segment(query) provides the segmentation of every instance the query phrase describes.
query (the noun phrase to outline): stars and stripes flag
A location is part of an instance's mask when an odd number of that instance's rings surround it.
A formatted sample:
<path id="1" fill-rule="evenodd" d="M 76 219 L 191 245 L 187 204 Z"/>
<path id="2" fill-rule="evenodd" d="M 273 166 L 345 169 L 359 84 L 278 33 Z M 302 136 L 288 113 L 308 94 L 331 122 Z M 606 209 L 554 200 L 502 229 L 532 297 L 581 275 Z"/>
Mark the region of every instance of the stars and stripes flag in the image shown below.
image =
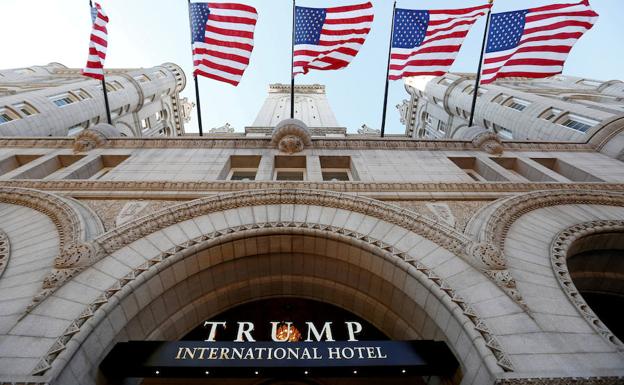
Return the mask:
<path id="1" fill-rule="evenodd" d="M 592 27 L 598 16 L 587 1 L 571 4 L 557 4 L 516 11 L 492 14 L 484 59 L 482 75 L 482 83 L 490 83 L 499 78 L 514 77 L 541 78 L 562 73 L 564 63 L 572 47 L 581 36 Z"/>
<path id="2" fill-rule="evenodd" d="M 410 76 L 426 75 L 439 76 L 448 72 L 456 57 L 471 27 L 479 17 L 486 15 L 491 5 L 486 5 L 462 9 L 440 10 L 426 10 L 396 9 L 394 20 L 394 26 L 391 53 L 389 79 L 396 80 Z"/>
<path id="3" fill-rule="evenodd" d="M 247 5 L 235 3 L 191 3 L 190 5 L 194 67 L 194 74 L 199 75 L 237 86 L 249 64 L 254 45 L 254 31 L 258 16 L 256 9 Z"/>
<path id="4" fill-rule="evenodd" d="M 370 30 L 374 17 L 371 2 L 361 4 L 324 8 L 295 7 L 295 31 L 293 74 L 307 73 L 310 69 L 323 70 L 335 70 L 347 67 L 360 50 Z"/>
<path id="5" fill-rule="evenodd" d="M 109 19 L 98 2 L 91 6 L 92 30 L 90 37 L 89 54 L 86 66 L 82 71 L 82 75 L 101 80 L 104 78 L 104 63 L 106 56 L 108 42 L 107 25 Z"/>

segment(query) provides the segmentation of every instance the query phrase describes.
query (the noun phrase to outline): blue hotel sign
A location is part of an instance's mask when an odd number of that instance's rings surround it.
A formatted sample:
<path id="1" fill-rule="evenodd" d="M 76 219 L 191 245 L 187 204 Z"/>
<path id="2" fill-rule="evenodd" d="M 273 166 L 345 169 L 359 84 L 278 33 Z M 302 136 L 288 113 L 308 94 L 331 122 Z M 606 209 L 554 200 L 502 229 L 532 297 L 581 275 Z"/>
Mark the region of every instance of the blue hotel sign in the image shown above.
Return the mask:
<path id="1" fill-rule="evenodd" d="M 278 333 L 278 326 L 285 323 L 272 323 L 270 341 L 256 341 L 254 334 L 254 325 L 248 322 L 237 324 L 236 340 L 223 342 L 215 340 L 220 328 L 226 328 L 225 323 L 206 323 L 208 335 L 205 341 L 134 341 L 118 343 L 101 365 L 103 372 L 111 377 L 259 377 L 288 377 L 310 375 L 315 377 L 413 375 L 452 375 L 459 365 L 445 342 L 429 341 L 359 341 L 356 335 L 363 330 L 358 322 L 345 322 L 347 341 L 337 341 L 333 339 L 332 324 L 328 322 L 317 328 L 313 323 L 308 323 L 295 343 L 291 338 L 291 325 L 287 323 L 287 336 Z"/>

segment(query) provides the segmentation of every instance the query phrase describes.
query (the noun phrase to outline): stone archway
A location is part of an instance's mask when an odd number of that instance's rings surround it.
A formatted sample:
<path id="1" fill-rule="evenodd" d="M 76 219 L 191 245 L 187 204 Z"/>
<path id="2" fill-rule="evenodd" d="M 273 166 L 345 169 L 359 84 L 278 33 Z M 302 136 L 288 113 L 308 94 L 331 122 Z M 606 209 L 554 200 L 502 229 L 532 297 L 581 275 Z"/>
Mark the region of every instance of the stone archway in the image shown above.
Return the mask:
<path id="1" fill-rule="evenodd" d="M 130 338 L 156 338 L 162 335 L 155 328 L 162 320 L 149 320 L 150 314 L 166 315 L 195 314 L 195 321 L 210 314 L 228 299 L 237 299 L 221 305 L 230 306 L 243 301 L 253 287 L 266 288 L 266 295 L 300 295 L 323 300 L 351 309 L 393 336 L 409 336 L 447 340 L 461 363 L 465 381 L 493 382 L 498 373 L 513 370 L 513 366 L 486 323 L 468 301 L 428 264 L 439 265 L 445 274 L 472 280 L 484 278 L 464 252 L 471 241 L 442 225 L 405 210 L 373 200 L 329 192 L 300 190 L 269 190 L 224 195 L 182 204 L 130 223 L 97 238 L 93 243 L 101 258 L 59 287 L 54 295 L 60 297 L 72 295 L 86 285 L 99 292 L 78 315 L 33 372 L 45 376 L 52 383 L 93 383 L 99 361 L 115 342 Z M 231 269 L 217 278 L 234 277 L 211 288 L 192 284 L 199 274 L 213 274 L 219 269 Z M 476 290 L 513 305 L 500 289 L 486 279 Z M 264 257 L 268 262 L 260 266 L 272 266 L 271 258 L 280 260 L 275 271 L 264 272 L 251 267 Z M 337 271 L 352 271 L 370 278 L 361 286 Z M 303 257 L 312 264 L 304 274 L 288 263 Z M 210 294 L 219 290 L 223 293 L 210 303 Z M 349 260 L 352 252 L 366 260 Z M 39 306 L 44 313 L 49 305 L 44 301 Z M 203 313 L 196 310 L 202 304 L 208 304 Z M 178 338 L 189 327 L 174 334 L 172 338 Z M 167 300 L 174 305 L 157 308 Z M 343 266 L 335 269 L 320 268 L 329 265 Z M 236 276 L 242 271 L 257 275 Z M 242 269 L 233 268 L 238 264 L 248 265 Z M 255 248 L 246 242 L 256 242 Z"/>

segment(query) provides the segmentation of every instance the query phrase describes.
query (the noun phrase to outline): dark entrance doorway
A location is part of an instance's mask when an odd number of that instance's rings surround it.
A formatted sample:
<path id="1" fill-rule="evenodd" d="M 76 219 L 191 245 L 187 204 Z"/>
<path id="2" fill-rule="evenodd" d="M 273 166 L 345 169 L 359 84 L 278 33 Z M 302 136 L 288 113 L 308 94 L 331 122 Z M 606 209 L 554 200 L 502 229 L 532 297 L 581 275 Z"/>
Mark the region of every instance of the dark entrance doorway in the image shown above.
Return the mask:
<path id="1" fill-rule="evenodd" d="M 104 373 L 142 373 L 143 379 L 136 378 L 134 383 L 148 385 L 190 385 L 194 384 L 257 385 L 327 385 L 376 384 L 392 385 L 399 384 L 451 384 L 458 365 L 446 344 L 429 341 L 392 341 L 374 325 L 352 313 L 331 304 L 300 298 L 274 298 L 250 302 L 228 310 L 206 321 L 218 325 L 211 333 L 211 325 L 203 322 L 181 339 L 176 346 L 202 346 L 207 353 L 206 346 L 223 346 L 229 351 L 237 346 L 275 346 L 296 349 L 312 346 L 326 352 L 330 349 L 346 348 L 349 352 L 359 348 L 360 357 L 368 351 L 363 346 L 370 346 L 373 359 L 383 355 L 392 356 L 386 360 L 354 360 L 347 358 L 332 359 L 326 354 L 310 367 L 302 366 L 300 361 L 291 361 L 272 358 L 273 362 L 262 361 L 263 366 L 256 368 L 246 364 L 240 367 L 235 363 L 223 361 L 223 367 L 213 366 L 214 362 L 203 361 L 206 367 L 196 365 L 187 369 L 175 367 L 180 361 L 170 359 L 168 367 L 159 367 L 147 363 L 140 372 L 127 365 L 127 360 L 150 361 L 150 356 L 167 354 L 153 342 L 118 344 L 102 366 Z M 254 341 L 233 342 L 240 338 L 241 323 L 246 323 L 248 333 L 245 338 L 253 337 Z M 176 358 L 191 356 L 195 359 L 195 350 L 179 350 Z M 374 346 L 382 346 L 387 352 L 382 354 Z M 400 360 L 408 356 L 416 358 L 412 361 Z M 174 350 L 169 349 L 169 357 L 175 357 Z M 273 339 L 277 336 L 285 342 L 277 342 Z M 331 330 L 329 334 L 323 330 L 324 326 Z M 314 331 L 310 331 L 310 325 L 315 326 Z M 399 361 L 389 361 L 398 357 Z"/>

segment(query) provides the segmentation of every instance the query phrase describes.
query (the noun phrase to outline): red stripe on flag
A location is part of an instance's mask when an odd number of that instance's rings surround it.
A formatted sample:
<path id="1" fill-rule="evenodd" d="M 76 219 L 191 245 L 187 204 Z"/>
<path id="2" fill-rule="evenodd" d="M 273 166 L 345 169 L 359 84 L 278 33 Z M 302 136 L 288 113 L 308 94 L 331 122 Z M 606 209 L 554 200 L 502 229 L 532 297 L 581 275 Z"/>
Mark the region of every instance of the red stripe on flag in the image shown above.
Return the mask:
<path id="1" fill-rule="evenodd" d="M 343 6 L 328 8 L 326 10 L 327 13 L 339 13 L 355 11 L 359 10 L 368 9 L 373 7 L 371 3 L 369 2 L 367 3 L 366 3 L 354 5 Z"/>
<path id="2" fill-rule="evenodd" d="M 578 3 L 556 4 L 548 5 L 529 9 L 529 12 L 533 13 L 536 12 L 552 11 L 557 10 L 574 7 L 581 5 L 589 6 L 589 2 L 586 0 Z"/>
<path id="3" fill-rule="evenodd" d="M 235 48 L 251 52 L 253 49 L 253 45 L 243 43 L 235 42 L 223 41 L 211 38 L 206 38 L 205 41 L 206 44 L 226 47 Z"/>
<path id="4" fill-rule="evenodd" d="M 537 36 L 529 38 L 523 40 L 518 44 L 520 45 L 531 42 L 542 41 L 555 40 L 578 39 L 584 34 L 581 32 L 571 32 L 569 33 L 559 33 L 551 35 Z"/>
<path id="5" fill-rule="evenodd" d="M 249 58 L 238 55 L 226 53 L 225 52 L 205 49 L 195 50 L 196 54 L 210 56 L 228 60 L 237 62 L 245 65 L 249 64 Z"/>
<path id="6" fill-rule="evenodd" d="M 252 25 L 256 25 L 257 21 L 256 19 L 239 17 L 229 16 L 222 16 L 218 15 L 210 14 L 208 20 L 219 22 L 230 23 L 234 23 Z"/>
<path id="7" fill-rule="evenodd" d="M 207 32 L 211 32 L 217 34 L 229 36 L 240 37 L 249 39 L 253 39 L 254 32 L 241 31 L 239 30 L 234 30 L 219 28 L 207 24 L 206 26 L 206 30 Z"/>
<path id="8" fill-rule="evenodd" d="M 442 32 L 450 31 L 458 27 L 463 25 L 467 25 L 471 26 L 477 20 L 460 20 L 449 26 L 443 28 L 435 29 L 428 29 L 426 35 L 426 36 L 430 36 L 437 33 Z"/>
<path id="9" fill-rule="evenodd" d="M 435 10 L 429 10 L 430 15 L 431 14 L 443 14 L 462 15 L 469 14 L 477 10 L 481 10 L 488 11 L 486 10 L 492 7 L 491 3 L 486 5 L 478 6 L 466 8 L 458 9 Z"/>
<path id="10" fill-rule="evenodd" d="M 402 70 L 408 67 L 417 66 L 417 67 L 434 66 L 448 66 L 453 65 L 454 59 L 438 59 L 420 60 L 412 60 L 407 62 L 403 65 L 391 64 L 390 69 L 393 70 Z"/>
<path id="11" fill-rule="evenodd" d="M 199 69 L 194 69 L 194 74 L 213 79 L 219 81 L 231 84 L 232 85 L 236 86 L 240 83 L 237 81 L 206 72 L 203 71 Z"/>
<path id="12" fill-rule="evenodd" d="M 99 56 L 101 59 L 105 59 L 106 54 L 105 53 L 100 51 L 93 47 L 90 47 L 89 50 L 89 55 Z"/>
<path id="13" fill-rule="evenodd" d="M 95 43 L 102 46 L 107 47 L 107 41 L 95 35 L 91 35 L 90 40 Z"/>
<path id="14" fill-rule="evenodd" d="M 576 20 L 569 20 L 555 23 L 545 26 L 540 26 L 538 27 L 525 29 L 524 36 L 532 33 L 558 29 L 566 27 L 575 26 L 583 27 L 587 29 L 591 28 L 593 24 L 589 22 L 580 21 Z"/>
<path id="15" fill-rule="evenodd" d="M 195 66 L 203 65 L 209 68 L 212 68 L 224 72 L 228 73 L 233 75 L 242 76 L 245 70 L 242 70 L 224 65 L 218 64 L 211 61 L 207 58 L 203 58 L 200 60 L 195 60 L 194 63 Z"/>
<path id="16" fill-rule="evenodd" d="M 328 30 L 324 29 L 321 31 L 321 35 L 336 36 L 340 36 L 356 34 L 367 34 L 370 30 L 370 28 L 365 28 L 363 29 L 355 29 L 333 30 Z"/>
<path id="17" fill-rule="evenodd" d="M 208 8 L 220 9 L 235 10 L 258 14 L 255 8 L 254 7 L 243 4 L 235 3 L 208 3 Z"/>
<path id="18" fill-rule="evenodd" d="M 354 18 L 331 19 L 329 19 L 325 20 L 325 24 L 331 25 L 342 24 L 356 24 L 368 22 L 372 22 L 374 20 L 374 16 L 370 15 L 365 15 L 367 16 L 362 16 Z"/>
<path id="19" fill-rule="evenodd" d="M 593 17 L 598 15 L 595 12 L 590 10 L 574 12 L 565 12 L 557 13 L 543 14 L 527 16 L 525 20 L 526 23 L 538 21 L 555 17 Z"/>
<path id="20" fill-rule="evenodd" d="M 445 74 L 447 72 L 443 71 L 425 71 L 421 72 L 405 72 L 400 75 L 389 75 L 389 80 L 399 80 L 404 77 L 417 76 L 441 76 Z"/>
<path id="21" fill-rule="evenodd" d="M 349 39 L 334 41 L 320 41 L 318 45 L 321 46 L 332 46 L 350 43 L 363 44 L 364 44 L 365 40 L 365 38 L 353 38 Z"/>
<path id="22" fill-rule="evenodd" d="M 546 52 L 565 53 L 569 53 L 572 47 L 568 46 L 560 45 L 556 46 L 534 46 L 524 47 L 520 48 L 513 53 L 504 56 L 492 57 L 484 59 L 484 64 L 489 64 L 507 60 L 514 56 L 514 55 L 518 53 L 529 52 Z"/>
<path id="23" fill-rule="evenodd" d="M 416 54 L 429 53 L 450 53 L 458 51 L 460 49 L 460 45 L 448 45 L 444 46 L 438 46 L 428 47 L 422 48 L 414 52 L 407 54 L 401 54 L 395 53 L 391 54 L 391 58 L 394 59 L 404 60 Z"/>

